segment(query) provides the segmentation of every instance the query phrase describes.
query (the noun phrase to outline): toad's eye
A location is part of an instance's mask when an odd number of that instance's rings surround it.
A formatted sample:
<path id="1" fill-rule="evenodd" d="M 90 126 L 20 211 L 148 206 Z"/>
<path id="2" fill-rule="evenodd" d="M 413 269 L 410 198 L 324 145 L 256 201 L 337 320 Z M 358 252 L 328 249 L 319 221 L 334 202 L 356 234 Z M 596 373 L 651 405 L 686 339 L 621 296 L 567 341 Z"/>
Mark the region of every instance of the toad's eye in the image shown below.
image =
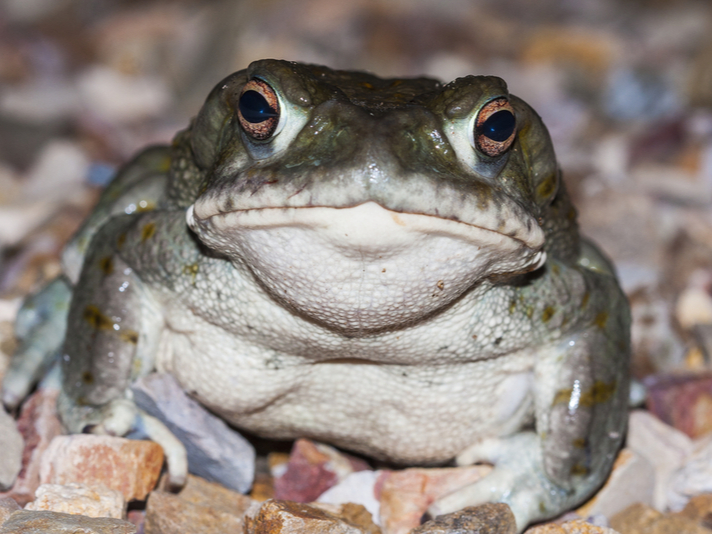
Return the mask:
<path id="1" fill-rule="evenodd" d="M 495 157 L 504 153 L 511 145 L 514 139 L 516 130 L 516 119 L 510 103 L 503 97 L 489 102 L 481 109 L 475 122 L 475 144 L 477 149 L 488 156 Z"/>
<path id="2" fill-rule="evenodd" d="M 240 124 L 247 135 L 258 140 L 268 139 L 275 131 L 279 122 L 280 113 L 279 100 L 274 90 L 266 83 L 259 79 L 251 79 L 244 87 L 239 98 L 238 107 L 238 116 Z"/>

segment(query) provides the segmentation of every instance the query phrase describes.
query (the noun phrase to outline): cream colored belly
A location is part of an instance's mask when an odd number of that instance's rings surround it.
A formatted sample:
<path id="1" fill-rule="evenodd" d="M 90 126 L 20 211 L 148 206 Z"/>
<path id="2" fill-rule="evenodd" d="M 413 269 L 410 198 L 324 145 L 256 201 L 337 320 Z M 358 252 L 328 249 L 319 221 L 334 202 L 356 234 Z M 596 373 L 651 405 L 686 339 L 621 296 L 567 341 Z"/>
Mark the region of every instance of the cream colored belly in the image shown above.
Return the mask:
<path id="1" fill-rule="evenodd" d="M 483 437 L 511 433 L 531 420 L 531 356 L 527 352 L 481 361 L 432 365 L 397 365 L 350 359 L 317 363 L 312 359 L 292 356 L 238 343 L 235 339 L 213 332 L 187 344 L 184 336 L 176 335 L 171 344 L 173 349 L 159 360 L 159 369 L 171 372 L 188 392 L 230 423 L 266 437 L 279 438 L 307 437 L 332 443 L 376 457 L 410 463 L 440 462 L 453 457 L 466 447 Z M 211 347 L 206 350 L 195 350 L 195 347 Z"/>

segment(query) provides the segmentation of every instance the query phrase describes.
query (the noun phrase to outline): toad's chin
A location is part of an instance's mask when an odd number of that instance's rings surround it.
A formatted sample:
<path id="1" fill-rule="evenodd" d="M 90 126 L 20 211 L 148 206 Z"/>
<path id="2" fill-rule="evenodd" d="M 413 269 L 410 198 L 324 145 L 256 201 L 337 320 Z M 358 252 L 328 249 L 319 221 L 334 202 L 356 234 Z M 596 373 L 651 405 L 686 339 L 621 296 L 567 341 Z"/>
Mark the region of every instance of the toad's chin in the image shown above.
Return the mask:
<path id="1" fill-rule="evenodd" d="M 275 298 L 300 314 L 331 329 L 356 336 L 407 326 L 449 304 L 482 280 L 495 275 L 530 271 L 542 265 L 546 257 L 542 249 L 491 229 L 427 215 L 391 212 L 372 201 L 350 208 L 269 208 L 235 211 L 198 219 L 191 207 L 187 214 L 187 223 L 207 246 L 237 263 L 248 266 L 262 286 Z"/>

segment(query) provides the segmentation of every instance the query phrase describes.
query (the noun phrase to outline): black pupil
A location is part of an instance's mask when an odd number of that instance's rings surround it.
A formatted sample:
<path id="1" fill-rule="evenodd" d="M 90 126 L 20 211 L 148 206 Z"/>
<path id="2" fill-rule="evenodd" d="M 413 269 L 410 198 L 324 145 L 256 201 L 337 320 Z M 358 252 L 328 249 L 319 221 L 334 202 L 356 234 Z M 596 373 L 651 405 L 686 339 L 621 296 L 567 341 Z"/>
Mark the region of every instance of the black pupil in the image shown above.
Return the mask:
<path id="1" fill-rule="evenodd" d="M 247 122 L 254 123 L 260 123 L 279 115 L 269 104 L 265 98 L 258 91 L 249 90 L 242 94 L 239 100 L 239 109 L 242 116 Z"/>
<path id="2" fill-rule="evenodd" d="M 480 127 L 480 133 L 491 140 L 498 142 L 502 142 L 508 139 L 513 133 L 515 126 L 515 117 L 510 111 L 502 110 L 491 115 Z"/>

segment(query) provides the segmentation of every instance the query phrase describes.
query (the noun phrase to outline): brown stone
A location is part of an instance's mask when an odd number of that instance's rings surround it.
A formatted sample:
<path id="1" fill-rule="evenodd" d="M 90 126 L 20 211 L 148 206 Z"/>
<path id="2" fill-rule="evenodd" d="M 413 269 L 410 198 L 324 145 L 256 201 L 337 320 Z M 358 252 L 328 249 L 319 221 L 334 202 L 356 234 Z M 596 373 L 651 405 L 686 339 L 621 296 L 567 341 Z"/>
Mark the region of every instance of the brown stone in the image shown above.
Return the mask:
<path id="1" fill-rule="evenodd" d="M 624 534 L 631 532 L 644 532 L 646 528 L 662 516 L 662 513 L 647 505 L 642 503 L 635 503 L 610 518 L 610 524 L 612 528 Z"/>
<path id="2" fill-rule="evenodd" d="M 10 515 L 22 508 L 18 504 L 13 498 L 5 497 L 0 499 L 0 525 L 5 522 Z"/>
<path id="3" fill-rule="evenodd" d="M 159 477 L 164 458 L 163 450 L 158 444 L 148 441 L 131 440 L 117 437 L 82 434 L 76 435 L 55 437 L 43 457 L 40 476 L 41 483 L 64 484 L 75 482 L 92 486 L 103 485 L 121 492 L 127 500 L 143 500 L 155 486 Z"/>
<path id="4" fill-rule="evenodd" d="M 498 503 L 494 504 L 486 504 L 474 507 L 469 507 L 454 513 L 439 516 L 412 530 L 412 534 L 515 534 L 517 530 L 515 517 L 507 504 Z"/>
<path id="5" fill-rule="evenodd" d="M 712 531 L 703 525 L 704 516 L 699 518 L 698 514 L 704 514 L 706 506 L 702 499 L 690 503 L 682 513 L 664 515 L 660 512 L 645 505 L 638 503 L 617 514 L 610 519 L 611 526 L 617 531 L 624 534 L 710 534 Z"/>
<path id="6" fill-rule="evenodd" d="M 692 497 L 686 506 L 679 514 L 680 515 L 698 522 L 707 528 L 712 528 L 712 494 L 708 493 L 703 494 Z"/>
<path id="7" fill-rule="evenodd" d="M 379 526 L 374 523 L 372 514 L 362 504 L 350 503 L 336 504 L 319 502 L 315 502 L 309 504 L 324 511 L 358 527 L 368 534 L 381 534 L 381 530 Z"/>
<path id="8" fill-rule="evenodd" d="M 17 427 L 24 440 L 24 447 L 22 455 L 22 467 L 12 488 L 6 494 L 24 505 L 33 500 L 36 491 L 40 484 L 40 468 L 42 455 L 48 447 L 53 438 L 62 434 L 63 430 L 56 411 L 56 401 L 58 394 L 58 390 L 43 388 L 31 395 L 23 405 L 17 423 Z"/>
<path id="9" fill-rule="evenodd" d="M 432 503 L 442 496 L 473 483 L 479 480 L 491 471 L 491 466 L 468 466 L 453 468 L 415 468 L 398 471 L 384 471 L 376 485 L 381 490 L 377 496 L 381 502 L 380 517 L 383 529 L 390 534 L 407 534 L 411 529 L 419 526 L 422 517 Z"/>
<path id="10" fill-rule="evenodd" d="M 677 514 L 672 514 L 663 516 L 649 525 L 643 534 L 712 534 L 712 530 L 704 527 L 695 521 Z M 624 532 L 623 534 L 628 534 Z"/>
<path id="11" fill-rule="evenodd" d="M 550 523 L 533 527 L 527 530 L 524 534 L 620 534 L 612 528 L 598 526 L 591 524 L 583 520 L 573 520 L 562 523 Z"/>
<path id="12" fill-rule="evenodd" d="M 217 483 L 208 481 L 199 477 L 189 474 L 186 484 L 178 494 L 180 498 L 195 505 L 208 506 L 240 517 L 244 515 L 249 508 L 258 502 L 247 496 L 228 489 Z"/>
<path id="13" fill-rule="evenodd" d="M 0 528 L 0 534 L 41 534 L 45 533 L 60 534 L 135 534 L 137 531 L 135 526 L 127 521 L 111 518 L 90 518 L 85 516 L 47 511 L 31 511 L 21 510 L 14 513 Z"/>
<path id="14" fill-rule="evenodd" d="M 227 532 L 241 533 L 243 528 L 243 518 L 216 507 L 197 504 L 184 500 L 180 496 L 160 491 L 153 491 L 148 498 L 144 528 L 145 534 L 173 534 L 181 532 L 189 532 L 193 534 L 223 534 Z"/>
<path id="15" fill-rule="evenodd" d="M 348 521 L 315 506 L 289 501 L 270 500 L 263 503 L 258 512 L 252 517 L 248 514 L 245 520 L 245 534 L 363 534 L 367 531 Z"/>

